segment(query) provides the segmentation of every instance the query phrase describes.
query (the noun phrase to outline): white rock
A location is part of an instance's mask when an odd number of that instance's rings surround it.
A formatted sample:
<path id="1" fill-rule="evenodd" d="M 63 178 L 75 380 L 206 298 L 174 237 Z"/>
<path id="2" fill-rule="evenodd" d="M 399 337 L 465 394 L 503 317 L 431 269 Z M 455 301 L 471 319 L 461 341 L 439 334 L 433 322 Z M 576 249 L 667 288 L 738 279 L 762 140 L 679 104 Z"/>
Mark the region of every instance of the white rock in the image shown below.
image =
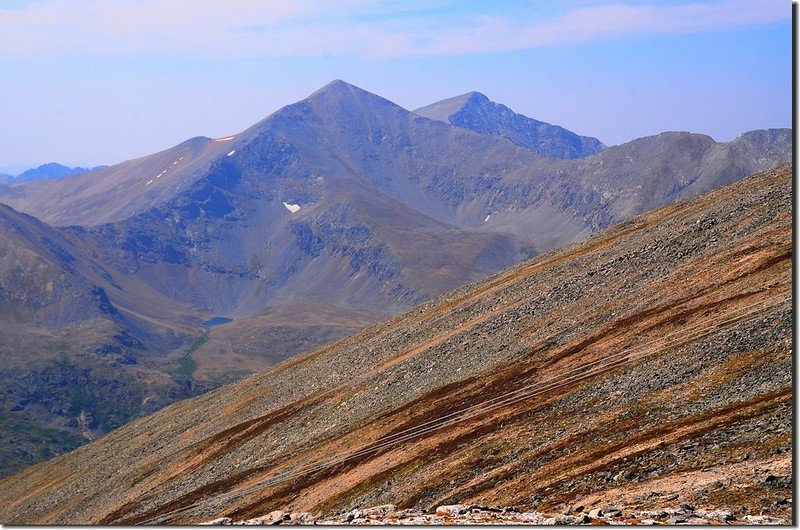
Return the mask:
<path id="1" fill-rule="evenodd" d="M 291 522 L 295 523 L 304 524 L 310 524 L 314 522 L 317 518 L 313 514 L 306 512 L 292 512 L 290 516 Z"/>
<path id="2" fill-rule="evenodd" d="M 233 522 L 231 518 L 229 517 L 221 517 L 208 522 L 202 523 L 200 524 L 205 525 L 231 525 Z"/>
<path id="3" fill-rule="evenodd" d="M 362 510 L 363 516 L 385 516 L 385 515 L 397 512 L 396 505 L 392 504 L 388 504 L 384 505 L 381 505 L 368 508 Z"/>
<path id="4" fill-rule="evenodd" d="M 732 512 L 728 511 L 709 511 L 699 510 L 694 514 L 709 520 L 721 520 L 725 521 L 734 519 Z"/>
<path id="5" fill-rule="evenodd" d="M 458 504 L 454 505 L 445 505 L 437 507 L 435 511 L 436 515 L 445 516 L 445 515 L 454 516 L 464 513 L 468 510 L 468 506 L 463 504 Z"/>
<path id="6" fill-rule="evenodd" d="M 782 523 L 778 520 L 769 516 L 756 516 L 748 515 L 744 517 L 745 521 L 750 524 L 771 525 L 777 525 Z"/>
<path id="7" fill-rule="evenodd" d="M 275 510 L 264 516 L 249 520 L 255 522 L 252 524 L 271 525 L 275 524 L 284 518 L 284 512 L 279 510 Z"/>

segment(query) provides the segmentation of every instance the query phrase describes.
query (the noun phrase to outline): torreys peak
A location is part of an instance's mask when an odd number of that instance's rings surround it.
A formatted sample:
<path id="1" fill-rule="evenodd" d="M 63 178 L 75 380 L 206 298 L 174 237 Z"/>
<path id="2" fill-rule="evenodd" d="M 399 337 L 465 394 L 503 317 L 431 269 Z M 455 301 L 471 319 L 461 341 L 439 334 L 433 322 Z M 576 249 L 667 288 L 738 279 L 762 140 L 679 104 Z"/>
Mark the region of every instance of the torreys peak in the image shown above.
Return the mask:
<path id="1" fill-rule="evenodd" d="M 581 136 L 562 127 L 530 118 L 516 113 L 504 105 L 493 102 L 483 94 L 475 91 L 437 102 L 413 111 L 418 115 L 484 134 L 504 137 L 516 144 L 549 158 L 572 159 L 595 155 L 606 148 L 597 138 Z"/>
<path id="2" fill-rule="evenodd" d="M 448 98 L 424 107 L 422 107 L 414 111 L 417 114 L 439 121 L 450 123 L 450 117 L 463 110 L 468 107 L 472 108 L 480 106 L 485 106 L 493 104 L 489 98 L 480 92 L 473 91 L 461 95 Z"/>

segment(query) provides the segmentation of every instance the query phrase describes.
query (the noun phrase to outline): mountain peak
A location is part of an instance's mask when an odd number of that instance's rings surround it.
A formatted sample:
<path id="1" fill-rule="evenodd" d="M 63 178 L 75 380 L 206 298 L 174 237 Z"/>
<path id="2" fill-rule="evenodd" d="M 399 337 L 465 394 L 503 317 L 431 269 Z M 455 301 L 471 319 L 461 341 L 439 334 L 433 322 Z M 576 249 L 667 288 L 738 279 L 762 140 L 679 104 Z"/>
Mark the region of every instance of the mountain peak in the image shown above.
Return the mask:
<path id="1" fill-rule="evenodd" d="M 465 103 L 474 104 L 491 104 L 493 103 L 487 96 L 482 93 L 475 91 L 471 91 L 459 97 L 464 98 Z"/>
<path id="2" fill-rule="evenodd" d="M 414 113 L 434 120 L 452 124 L 450 117 L 462 110 L 467 106 L 484 105 L 491 102 L 483 93 L 472 91 L 467 93 L 445 99 L 427 106 L 415 110 Z"/>
<path id="3" fill-rule="evenodd" d="M 307 97 L 306 101 L 330 98 L 355 98 L 359 99 L 368 98 L 373 98 L 382 100 L 384 99 L 359 87 L 339 79 L 334 79 Z"/>
<path id="4" fill-rule="evenodd" d="M 527 148 L 543 156 L 551 158 L 571 159 L 585 157 L 602 151 L 605 147 L 597 138 L 580 136 L 559 126 L 536 120 L 514 112 L 504 105 L 493 102 L 481 93 L 475 91 L 440 101 L 413 111 L 418 115 L 485 134 L 505 137 L 519 146 Z"/>
<path id="5" fill-rule="evenodd" d="M 447 99 L 439 103 L 448 103 L 440 109 L 444 111 L 451 110 L 450 116 L 469 108 L 477 111 L 485 111 L 490 110 L 494 107 L 504 107 L 494 102 L 481 92 L 472 91 L 455 97 Z"/>
<path id="6" fill-rule="evenodd" d="M 316 91 L 312 95 L 319 93 L 332 92 L 337 92 L 354 89 L 361 90 L 360 88 L 352 84 L 347 82 L 340 79 L 334 79 Z"/>
<path id="7" fill-rule="evenodd" d="M 356 115 L 369 115 L 375 112 L 408 113 L 405 109 L 386 99 L 339 79 L 335 79 L 310 95 L 299 103 L 311 107 L 317 115 L 322 116 L 334 117 L 338 121 L 352 121 Z"/>

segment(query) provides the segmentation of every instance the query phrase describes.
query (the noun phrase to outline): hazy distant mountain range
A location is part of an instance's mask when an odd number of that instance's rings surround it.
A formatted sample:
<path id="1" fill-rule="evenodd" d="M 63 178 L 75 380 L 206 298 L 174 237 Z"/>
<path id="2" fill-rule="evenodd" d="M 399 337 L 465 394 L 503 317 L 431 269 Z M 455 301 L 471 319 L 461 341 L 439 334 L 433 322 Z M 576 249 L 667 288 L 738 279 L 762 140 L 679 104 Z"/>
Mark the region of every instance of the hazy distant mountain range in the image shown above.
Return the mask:
<path id="1" fill-rule="evenodd" d="M 73 167 L 73 168 L 56 163 L 47 163 L 25 171 L 15 176 L 4 174 L 0 174 L 0 184 L 15 184 L 40 180 L 48 180 L 77 175 L 100 169 L 107 167 L 102 165 L 91 168 Z"/>
<path id="2" fill-rule="evenodd" d="M 159 153 L 65 178 L 0 185 L 0 201 L 10 206 L 1 211 L 0 241 L 12 242 L 0 257 L 0 314 L 8 332 L 0 337 L 2 421 L 14 425 L 2 459 L 6 473 L 169 403 L 271 365 L 289 355 L 328 342 L 441 293 L 478 280 L 536 254 L 592 234 L 650 209 L 705 192 L 791 159 L 791 130 L 749 131 L 730 143 L 719 143 L 704 135 L 673 131 L 612 147 L 558 127 L 521 116 L 475 92 L 410 112 L 389 101 L 341 81 L 334 81 L 305 99 L 281 109 L 241 133 L 227 138 L 194 138 Z M 210 327 L 214 316 L 230 318 L 234 322 Z"/>

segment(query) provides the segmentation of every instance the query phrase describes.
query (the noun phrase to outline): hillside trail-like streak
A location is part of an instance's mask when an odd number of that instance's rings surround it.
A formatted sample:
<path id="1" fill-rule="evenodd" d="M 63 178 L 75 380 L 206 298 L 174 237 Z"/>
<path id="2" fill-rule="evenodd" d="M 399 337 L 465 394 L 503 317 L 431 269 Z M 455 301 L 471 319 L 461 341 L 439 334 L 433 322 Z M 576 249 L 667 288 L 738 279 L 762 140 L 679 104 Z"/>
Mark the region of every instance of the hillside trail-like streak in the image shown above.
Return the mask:
<path id="1" fill-rule="evenodd" d="M 763 317 L 765 309 L 778 307 L 789 299 L 782 298 L 777 302 L 773 300 L 756 302 L 737 309 L 726 315 L 674 332 L 661 339 L 656 346 L 626 348 L 614 354 L 553 375 L 547 379 L 521 387 L 508 393 L 462 409 L 393 434 L 347 455 L 338 455 L 332 458 L 279 473 L 241 490 L 221 496 L 217 501 L 226 502 L 238 499 L 262 489 L 331 468 L 354 459 L 367 456 L 377 451 L 401 444 L 422 436 L 522 401 L 557 390 L 635 361 L 642 360 L 654 354 L 698 340 L 717 333 L 732 325 Z M 161 515 L 146 522 L 150 524 L 159 524 L 191 510 L 200 504 L 196 502 L 190 505 Z M 752 294 L 768 292 L 773 289 L 766 289 Z"/>

